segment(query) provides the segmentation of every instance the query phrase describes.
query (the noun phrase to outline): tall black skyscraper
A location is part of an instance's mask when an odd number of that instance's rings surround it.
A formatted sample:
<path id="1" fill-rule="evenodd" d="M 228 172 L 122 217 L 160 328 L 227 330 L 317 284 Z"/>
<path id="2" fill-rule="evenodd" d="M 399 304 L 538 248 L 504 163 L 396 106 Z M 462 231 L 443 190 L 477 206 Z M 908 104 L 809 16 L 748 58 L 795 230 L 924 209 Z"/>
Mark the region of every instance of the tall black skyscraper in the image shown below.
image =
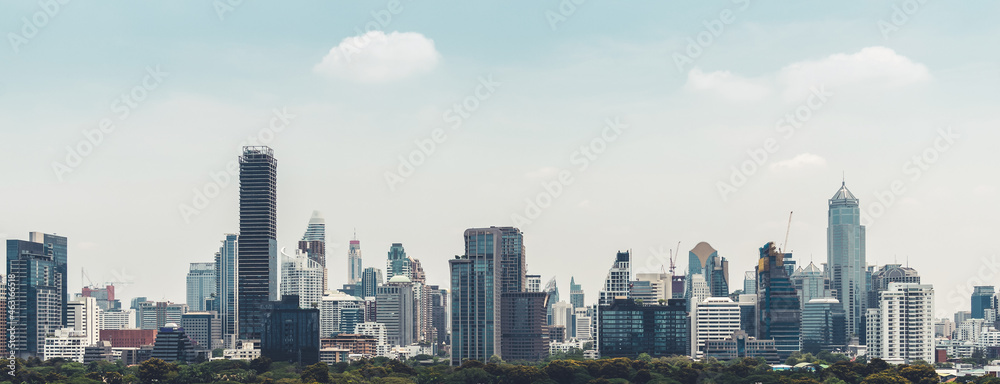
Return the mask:
<path id="1" fill-rule="evenodd" d="M 277 163 L 271 148 L 264 146 L 248 146 L 243 148 L 243 155 L 239 158 L 240 170 L 240 230 L 238 244 L 238 316 L 239 338 L 245 340 L 260 340 L 262 336 L 263 322 L 262 305 L 269 301 L 278 301 L 278 272 L 276 229 L 276 171 Z"/>

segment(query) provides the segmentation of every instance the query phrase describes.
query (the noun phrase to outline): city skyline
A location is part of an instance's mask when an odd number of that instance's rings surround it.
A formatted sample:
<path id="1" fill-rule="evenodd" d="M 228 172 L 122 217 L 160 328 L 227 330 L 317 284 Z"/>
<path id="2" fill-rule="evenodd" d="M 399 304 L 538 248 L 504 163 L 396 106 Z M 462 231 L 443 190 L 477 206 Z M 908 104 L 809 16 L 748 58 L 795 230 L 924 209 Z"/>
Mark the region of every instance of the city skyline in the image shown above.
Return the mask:
<path id="1" fill-rule="evenodd" d="M 879 27 L 894 14 L 891 3 L 790 6 L 736 2 L 690 5 L 647 4 L 643 12 L 588 1 L 563 21 L 551 24 L 552 4 L 522 4 L 518 12 L 487 4 L 456 6 L 408 3 L 383 26 L 386 43 L 419 43 L 431 53 L 381 81 L 326 65 L 335 47 L 348 46 L 387 4 L 375 2 L 338 5 L 245 5 L 222 15 L 203 3 L 152 4 L 156 13 L 136 5 L 73 4 L 25 44 L 0 49 L 0 96 L 4 175 L 1 238 L 21 239 L 34 230 L 68 238 L 68 292 L 87 284 L 78 273 L 82 267 L 97 285 L 115 281 L 121 297 L 185 302 L 184 279 L 190 263 L 211 262 L 227 233 L 238 233 L 238 175 L 227 171 L 249 135 L 272 148 L 280 161 L 276 248 L 294 249 L 313 211 L 326 212 L 326 255 L 330 289 L 347 283 L 347 253 L 355 228 L 368 256 L 361 267 L 385 268 L 381 255 L 397 242 L 426 269 L 428 283 L 447 286 L 449 260 L 464 250 L 460 233 L 469 227 L 512 226 L 523 231 L 528 273 L 566 283 L 573 276 L 591 303 L 598 298 L 611 252 L 631 249 L 633 272 L 658 272 L 679 240 L 683 252 L 705 241 L 727 258 L 731 280 L 754 268 L 760 243 L 784 240 L 792 210 L 789 244 L 800 266 L 827 260 L 827 201 L 844 178 L 867 217 L 867 264 L 904 264 L 919 270 L 924 284 L 934 284 L 940 313 L 969 310 L 970 285 L 988 285 L 1000 272 L 1000 248 L 988 240 L 1000 227 L 992 221 L 1000 194 L 990 144 L 1000 139 L 992 109 L 999 80 L 998 53 L 984 48 L 1000 37 L 1000 28 L 986 19 L 999 5 L 926 5 L 893 31 Z M 38 7 L 37 3 L 9 4 L 0 19 L 7 32 L 17 33 Z M 387 180 L 414 151 L 431 152 L 400 182 Z M 255 30 L 262 17 L 290 27 L 267 37 Z M 725 28 L 709 45 L 690 47 L 709 25 Z M 960 255 L 967 268 L 938 268 L 940 255 Z M 71 166 L 66 156 L 87 142 L 93 150 Z M 553 201 L 535 215 L 530 203 L 546 193 Z M 722 9 L 735 12 L 733 23 L 715 24 Z M 105 118 L 115 123 L 114 130 L 95 136 Z M 432 132 L 443 126 L 448 139 L 436 143 Z M 121 95 L 144 95 L 134 107 Z M 588 157 L 580 147 L 607 148 Z M 573 182 L 559 183 L 564 170 Z"/>

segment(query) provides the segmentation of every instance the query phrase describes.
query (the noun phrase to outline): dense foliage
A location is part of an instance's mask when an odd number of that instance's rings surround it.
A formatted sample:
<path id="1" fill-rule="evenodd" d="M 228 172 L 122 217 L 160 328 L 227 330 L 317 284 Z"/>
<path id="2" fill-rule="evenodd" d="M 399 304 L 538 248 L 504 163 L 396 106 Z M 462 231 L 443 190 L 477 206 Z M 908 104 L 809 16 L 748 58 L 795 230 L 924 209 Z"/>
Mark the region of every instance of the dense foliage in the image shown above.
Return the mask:
<path id="1" fill-rule="evenodd" d="M 624 358 L 593 360 L 565 359 L 536 363 L 506 363 L 495 357 L 489 362 L 468 361 L 459 367 L 449 367 L 447 361 L 425 356 L 405 362 L 381 358 L 331 365 L 320 363 L 303 367 L 262 358 L 250 362 L 222 360 L 193 364 L 176 364 L 153 359 L 136 366 L 126 367 L 120 363 L 96 362 L 88 365 L 56 359 L 43 362 L 37 359 L 17 360 L 16 374 L 0 380 L 4 383 L 71 383 L 75 384 L 178 383 L 263 383 L 284 384 L 307 383 L 371 383 L 375 384 L 418 383 L 532 383 L 565 384 L 577 383 L 704 384 L 928 384 L 940 382 L 932 366 L 924 364 L 893 366 L 877 359 L 867 363 L 846 361 L 834 354 L 823 361 L 808 354 L 792 356 L 798 361 L 813 363 L 828 363 L 832 360 L 838 360 L 825 369 L 775 372 L 761 360 L 747 359 L 720 362 L 710 358 L 697 363 L 683 357 L 653 358 L 644 354 L 634 360 Z M 980 384 L 1000 384 L 999 378 L 959 379 L 959 381 Z"/>

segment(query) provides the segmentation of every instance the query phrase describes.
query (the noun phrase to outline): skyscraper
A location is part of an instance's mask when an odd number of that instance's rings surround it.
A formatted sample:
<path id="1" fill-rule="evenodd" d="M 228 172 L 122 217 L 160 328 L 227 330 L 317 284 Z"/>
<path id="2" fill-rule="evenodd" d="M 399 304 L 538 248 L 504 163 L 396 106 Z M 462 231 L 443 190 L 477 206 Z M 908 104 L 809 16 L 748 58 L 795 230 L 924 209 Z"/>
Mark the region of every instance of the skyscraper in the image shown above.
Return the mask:
<path id="1" fill-rule="evenodd" d="M 541 275 L 526 275 L 526 287 L 525 292 L 541 292 Z"/>
<path id="2" fill-rule="evenodd" d="M 369 267 L 364 270 L 362 280 L 362 292 L 364 298 L 371 297 L 375 297 L 376 293 L 377 287 L 383 284 L 383 275 L 380 269 L 372 267 Z"/>
<path id="3" fill-rule="evenodd" d="M 659 303 L 664 306 L 667 301 L 672 298 L 672 290 L 671 275 L 665 272 L 657 273 L 640 273 L 636 274 L 636 283 L 641 282 L 646 283 L 649 287 L 649 295 L 643 299 L 646 304 L 654 304 Z"/>
<path id="4" fill-rule="evenodd" d="M 546 311 L 547 315 L 547 325 L 553 325 L 553 310 L 552 306 L 556 303 L 560 301 L 560 297 L 557 285 L 556 278 L 552 277 L 546 284 L 545 288 L 543 290 L 547 295 L 548 298 Z"/>
<path id="5" fill-rule="evenodd" d="M 363 271 L 362 262 L 362 257 L 360 245 L 360 241 L 356 237 L 350 241 L 349 247 L 348 264 L 348 284 L 361 284 Z"/>
<path id="6" fill-rule="evenodd" d="M 277 162 L 273 155 L 273 150 L 265 146 L 248 146 L 243 148 L 243 155 L 239 158 L 240 170 L 240 231 L 237 245 L 238 301 L 238 316 L 239 336 L 240 340 L 261 340 L 264 324 L 262 306 L 269 301 L 278 301 L 278 286 L 279 270 L 276 234 L 276 174 Z"/>
<path id="7" fill-rule="evenodd" d="M 67 320 L 65 326 L 81 333 L 84 338 L 84 345 L 87 346 L 95 344 L 99 341 L 99 310 L 96 298 L 90 297 L 79 297 L 73 301 L 67 303 Z"/>
<path id="8" fill-rule="evenodd" d="M 526 283 L 526 268 L 525 249 L 523 243 L 523 235 L 519 229 L 511 227 L 499 227 L 501 234 L 501 258 L 500 262 L 501 268 L 501 276 L 500 287 L 501 293 L 508 292 L 521 292 L 525 291 Z"/>
<path id="9" fill-rule="evenodd" d="M 412 264 L 411 259 L 407 256 L 404 248 L 401 243 L 393 243 L 390 248 L 388 255 L 386 266 L 386 279 L 390 280 L 397 275 L 402 275 L 412 279 L 411 272 Z"/>
<path id="10" fill-rule="evenodd" d="M 836 297 L 843 305 L 848 321 L 847 329 L 849 334 L 858 335 L 863 344 L 866 325 L 865 317 L 867 305 L 867 294 L 868 290 L 866 276 L 867 268 L 865 238 L 865 227 L 860 224 L 860 212 L 859 201 L 846 187 L 846 182 L 829 201 L 827 242 L 828 246 L 827 264 L 830 269 L 831 289 L 836 291 Z"/>
<path id="11" fill-rule="evenodd" d="M 13 295 L 8 298 L 8 312 L 12 311 L 10 327 L 13 331 L 13 352 L 22 358 L 41 355 L 44 349 L 44 338 L 62 327 L 67 316 L 67 237 L 31 232 L 28 240 L 7 240 L 7 265 L 8 287 L 13 290 Z"/>
<path id="12" fill-rule="evenodd" d="M 540 361 L 549 355 L 549 328 L 546 322 L 546 312 L 548 295 L 542 292 L 504 292 L 502 296 L 502 355 L 506 360 L 517 361 Z"/>
<path id="13" fill-rule="evenodd" d="M 312 260 L 319 264 L 323 272 L 322 281 L 322 290 L 324 293 L 327 289 L 328 277 L 325 250 L 325 221 L 322 215 L 319 211 L 314 211 L 309 221 L 306 231 L 298 244 L 298 249 L 307 255 Z"/>
<path id="14" fill-rule="evenodd" d="M 846 333 L 846 316 L 843 310 L 843 306 L 834 298 L 813 298 L 805 304 L 802 314 L 801 334 L 803 351 L 815 354 L 821 351 L 829 351 L 842 350 L 847 346 Z"/>
<path id="15" fill-rule="evenodd" d="M 779 252 L 772 241 L 760 248 L 760 258 L 756 267 L 757 279 L 757 321 L 756 328 L 758 335 L 757 339 L 773 339 L 780 359 L 785 360 L 794 352 L 800 350 L 800 344 L 801 308 L 797 291 L 784 265 L 790 254 Z"/>
<path id="16" fill-rule="evenodd" d="M 971 298 L 971 308 L 972 318 L 981 319 L 987 319 L 987 312 L 992 311 L 993 298 L 995 291 L 994 286 L 975 286 Z"/>
<path id="17" fill-rule="evenodd" d="M 417 341 L 415 333 L 417 328 L 416 323 L 415 301 L 413 288 L 413 284 L 407 276 L 400 274 L 392 278 L 385 284 L 377 288 L 376 300 L 377 322 L 386 325 L 388 341 L 389 345 L 398 346 L 407 346 Z"/>
<path id="18" fill-rule="evenodd" d="M 293 295 L 298 297 L 300 301 L 300 307 L 305 309 L 314 308 L 320 304 L 324 292 L 322 281 L 324 274 L 324 270 L 321 264 L 307 254 L 298 249 L 295 255 L 291 256 L 282 252 L 282 271 L 281 289 L 282 297 Z"/>
<path id="19" fill-rule="evenodd" d="M 191 263 L 189 271 L 186 278 L 187 298 L 187 304 L 190 310 L 198 312 L 207 311 L 206 304 L 206 300 L 216 294 L 217 287 L 216 280 L 216 266 L 213 261 L 212 263 Z"/>
<path id="20" fill-rule="evenodd" d="M 814 299 L 830 297 L 829 280 L 825 278 L 823 272 L 811 262 L 805 268 L 799 267 L 791 277 L 799 294 L 800 304 L 804 309 L 805 304 Z"/>
<path id="21" fill-rule="evenodd" d="M 265 310 L 261 344 L 261 355 L 276 361 L 283 361 L 293 363 L 298 363 L 302 366 L 316 364 L 319 360 L 320 339 L 319 310 L 315 308 L 304 309 L 299 307 L 299 298 L 292 296 L 284 296 L 281 301 L 267 302 L 261 305 L 261 310 Z"/>
<path id="22" fill-rule="evenodd" d="M 915 283 L 919 284 L 921 282 L 919 274 L 915 269 L 897 264 L 888 264 L 873 272 L 871 278 L 871 287 L 868 293 L 868 308 L 877 308 L 879 305 L 880 293 L 888 289 L 888 285 L 893 282 L 906 283 Z"/>
<path id="23" fill-rule="evenodd" d="M 608 273 L 605 283 L 600 293 L 599 305 L 603 306 L 612 304 L 616 298 L 629 298 L 629 287 L 631 279 L 631 262 L 630 251 L 618 251 L 616 255 L 615 261 Z"/>
<path id="24" fill-rule="evenodd" d="M 465 244 L 465 254 L 449 261 L 451 280 L 452 304 L 451 317 L 452 328 L 451 365 L 459 365 L 466 359 L 485 361 L 495 354 L 499 355 L 501 351 L 500 286 L 500 261 L 502 257 L 502 231 L 496 227 L 467 229 L 464 234 Z"/>
<path id="25" fill-rule="evenodd" d="M 740 305 L 727 297 L 710 297 L 694 306 L 696 310 L 692 315 L 694 341 L 691 346 L 693 350 L 692 356 L 699 359 L 704 355 L 707 342 L 711 340 L 725 340 L 729 338 L 740 329 L 741 317 Z"/>
<path id="26" fill-rule="evenodd" d="M 219 302 L 219 311 L 222 327 L 222 332 L 227 346 L 235 347 L 235 344 L 231 344 L 238 332 L 237 318 L 238 308 L 237 298 L 238 286 L 237 262 L 238 234 L 227 234 L 215 256 L 216 270 L 217 295 Z"/>
<path id="27" fill-rule="evenodd" d="M 575 283 L 575 279 L 571 276 L 570 287 L 570 302 L 574 308 L 581 308 L 585 306 L 585 299 L 584 292 L 581 285 Z"/>
<path id="28" fill-rule="evenodd" d="M 878 308 L 872 308 L 867 310 L 867 323 L 869 340 L 867 355 L 872 358 L 879 358 L 893 364 L 911 364 L 919 359 L 925 362 L 934 361 L 935 346 L 934 331 L 934 292 L 932 286 L 910 283 L 890 283 L 887 290 L 881 293 Z"/>
<path id="29" fill-rule="evenodd" d="M 709 289 L 711 297 L 729 297 L 729 283 L 728 262 L 725 258 L 718 255 L 718 251 L 705 242 L 699 242 L 689 253 L 689 263 L 687 275 L 702 274 Z M 686 283 L 685 298 L 691 298 L 691 283 L 690 279 Z"/>

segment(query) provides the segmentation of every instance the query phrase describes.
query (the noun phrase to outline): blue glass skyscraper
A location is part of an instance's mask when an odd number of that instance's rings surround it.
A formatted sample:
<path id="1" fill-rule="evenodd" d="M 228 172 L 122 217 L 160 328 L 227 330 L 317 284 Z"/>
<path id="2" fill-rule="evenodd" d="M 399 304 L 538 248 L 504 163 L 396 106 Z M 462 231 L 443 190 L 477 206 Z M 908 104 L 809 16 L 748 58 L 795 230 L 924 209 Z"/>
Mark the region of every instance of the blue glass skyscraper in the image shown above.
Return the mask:
<path id="1" fill-rule="evenodd" d="M 9 289 L 13 289 L 13 294 L 7 298 L 8 311 L 13 321 L 8 325 L 14 352 L 17 356 L 23 358 L 40 355 L 43 350 L 45 337 L 62 328 L 66 321 L 67 303 L 67 238 L 60 236 L 31 231 L 29 241 L 15 240 L 7 240 L 7 269 Z"/>
<path id="2" fill-rule="evenodd" d="M 699 274 L 703 275 L 710 291 L 710 296 L 715 297 L 728 297 L 729 293 L 729 283 L 728 262 L 724 257 L 720 257 L 717 250 L 705 242 L 699 242 L 689 253 L 688 276 Z M 685 298 L 691 299 L 692 295 L 692 281 L 689 277 L 685 283 Z"/>
<path id="3" fill-rule="evenodd" d="M 216 290 L 223 335 L 236 335 L 238 331 L 237 322 L 237 250 L 238 234 L 227 234 L 215 256 L 216 266 Z"/>
<path id="4" fill-rule="evenodd" d="M 860 213 L 859 200 L 843 185 L 829 201 L 828 222 L 828 254 L 827 265 L 830 270 L 831 290 L 836 290 L 836 298 L 842 303 L 847 319 L 847 330 L 849 334 L 857 335 L 864 344 L 864 332 L 866 328 L 866 316 L 868 288 L 865 238 L 865 227 L 860 224 Z"/>
<path id="5" fill-rule="evenodd" d="M 971 317 L 975 319 L 985 319 L 987 311 L 993 310 L 993 298 L 995 291 L 994 286 L 975 286 L 971 298 Z"/>
<path id="6" fill-rule="evenodd" d="M 452 332 L 451 365 L 459 365 L 466 359 L 486 361 L 493 355 L 501 352 L 501 336 L 500 325 L 501 293 L 499 288 L 502 233 L 498 227 L 469 229 L 465 231 L 465 254 L 449 261 L 451 278 L 452 296 Z"/>

